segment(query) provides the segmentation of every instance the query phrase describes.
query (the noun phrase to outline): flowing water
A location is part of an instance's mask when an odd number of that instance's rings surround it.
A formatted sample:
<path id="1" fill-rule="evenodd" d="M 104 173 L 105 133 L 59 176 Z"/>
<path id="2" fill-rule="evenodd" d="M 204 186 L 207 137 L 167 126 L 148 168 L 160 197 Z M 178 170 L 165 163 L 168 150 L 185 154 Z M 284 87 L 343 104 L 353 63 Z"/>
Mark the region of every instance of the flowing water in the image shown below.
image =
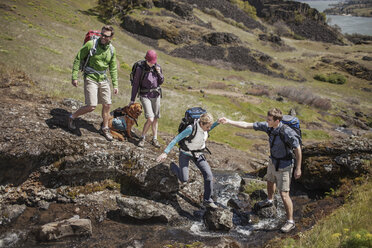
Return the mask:
<path id="1" fill-rule="evenodd" d="M 261 219 L 257 224 L 241 225 L 237 225 L 228 233 L 211 232 L 207 230 L 203 222 L 204 221 L 195 222 L 190 229 L 191 233 L 199 236 L 208 237 L 228 236 L 241 242 L 246 245 L 262 245 L 262 241 L 269 239 L 266 235 L 269 231 L 277 231 L 279 225 L 285 217 L 285 211 L 281 200 L 276 196 L 278 204 L 277 209 L 277 218 Z M 238 194 L 241 182 L 241 178 L 239 174 L 235 172 L 219 171 L 214 171 L 215 182 L 215 193 L 217 202 L 227 208 L 227 203 L 230 199 L 234 199 Z"/>
<path id="2" fill-rule="evenodd" d="M 338 25 L 341 29 L 342 33 L 347 34 L 345 33 L 351 34 L 356 33 L 366 35 L 372 35 L 372 17 L 357 17 L 353 16 L 335 15 L 327 15 L 327 20 L 329 25 Z M 311 7 L 316 9 L 320 12 L 323 12 L 325 9 L 333 7 L 331 5 L 340 2 L 338 1 L 309 1 L 303 0 L 298 2 L 307 3 Z"/>

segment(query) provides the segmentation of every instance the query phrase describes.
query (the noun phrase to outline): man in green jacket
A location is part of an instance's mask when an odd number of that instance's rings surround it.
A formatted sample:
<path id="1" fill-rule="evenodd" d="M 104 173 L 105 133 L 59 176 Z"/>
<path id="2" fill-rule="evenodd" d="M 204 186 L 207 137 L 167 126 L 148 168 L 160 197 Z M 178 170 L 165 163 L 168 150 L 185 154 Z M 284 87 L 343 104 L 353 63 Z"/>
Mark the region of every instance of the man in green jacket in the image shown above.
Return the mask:
<path id="1" fill-rule="evenodd" d="M 101 131 L 105 138 L 110 141 L 113 139 L 108 127 L 108 120 L 110 115 L 111 97 L 111 93 L 110 84 L 106 73 L 108 68 L 109 69 L 114 90 L 114 94 L 118 93 L 117 65 L 115 48 L 110 44 L 115 31 L 112 26 L 106 25 L 101 29 L 101 36 L 97 41 L 95 53 L 91 56 L 89 56 L 88 63 L 83 67 L 84 83 L 85 105 L 82 107 L 68 117 L 68 127 L 71 131 L 76 129 L 74 119 L 89 112 L 93 112 L 98 104 L 102 104 L 102 113 L 103 123 L 101 129 Z M 81 48 L 74 60 L 72 74 L 72 85 L 76 87 L 78 86 L 78 72 L 82 62 L 86 59 L 94 46 L 94 41 L 90 40 Z"/>

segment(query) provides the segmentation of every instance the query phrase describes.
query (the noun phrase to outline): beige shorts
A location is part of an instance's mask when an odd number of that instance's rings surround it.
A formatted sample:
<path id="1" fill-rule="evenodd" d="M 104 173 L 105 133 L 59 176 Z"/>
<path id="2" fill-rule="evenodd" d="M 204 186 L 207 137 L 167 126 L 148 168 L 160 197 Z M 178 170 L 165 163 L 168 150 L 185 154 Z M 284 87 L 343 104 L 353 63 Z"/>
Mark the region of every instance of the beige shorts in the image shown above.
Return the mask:
<path id="1" fill-rule="evenodd" d="M 111 92 L 110 85 L 108 80 L 100 81 L 102 82 L 97 82 L 88 78 L 85 78 L 84 83 L 85 104 L 88 106 L 96 106 L 99 104 L 111 104 Z"/>
<path id="2" fill-rule="evenodd" d="M 159 119 L 160 117 L 160 96 L 156 98 L 150 98 L 142 97 L 141 95 L 140 99 L 142 106 L 144 110 L 145 118 L 154 118 Z"/>
<path id="3" fill-rule="evenodd" d="M 290 191 L 290 185 L 293 169 L 293 164 L 284 168 L 279 168 L 276 172 L 275 166 L 270 162 L 267 170 L 267 174 L 266 176 L 268 181 L 275 183 L 276 183 L 277 188 L 281 193 L 281 191 L 288 192 Z"/>

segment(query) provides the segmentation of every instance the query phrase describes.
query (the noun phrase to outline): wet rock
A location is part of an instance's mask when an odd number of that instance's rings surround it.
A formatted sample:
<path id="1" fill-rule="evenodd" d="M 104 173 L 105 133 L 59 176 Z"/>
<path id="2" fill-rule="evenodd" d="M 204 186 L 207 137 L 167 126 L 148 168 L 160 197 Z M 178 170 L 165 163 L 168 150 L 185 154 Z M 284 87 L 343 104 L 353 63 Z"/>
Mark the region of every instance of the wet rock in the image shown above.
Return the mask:
<path id="1" fill-rule="evenodd" d="M 20 205 L 14 204 L 16 205 L 10 205 L 4 206 L 1 208 L 0 209 L 0 225 L 8 224 L 9 223 L 13 221 L 17 218 L 25 211 L 26 207 L 26 205 Z"/>
<path id="2" fill-rule="evenodd" d="M 234 209 L 233 213 L 234 213 L 233 223 L 236 225 L 239 225 L 243 226 L 251 224 L 251 212 L 246 211 L 242 211 L 236 210 Z"/>
<path id="3" fill-rule="evenodd" d="M 277 216 L 277 210 L 275 206 L 274 205 L 267 207 L 262 207 L 262 208 L 256 203 L 253 208 L 253 212 L 257 214 L 259 217 L 264 218 L 273 218 Z"/>
<path id="4" fill-rule="evenodd" d="M 121 211 L 121 215 L 125 216 L 129 216 L 133 218 L 141 220 L 156 219 L 162 222 L 168 223 L 174 220 L 179 216 L 175 209 L 171 206 L 149 200 L 143 198 L 131 196 L 127 196 L 123 197 L 117 197 L 116 200 L 119 207 Z"/>
<path id="5" fill-rule="evenodd" d="M 69 219 L 56 222 L 49 223 L 42 226 L 39 230 L 37 236 L 39 240 L 43 241 L 47 241 L 58 240 L 67 237 L 76 236 L 74 237 L 85 236 L 92 236 L 92 227 L 90 219 L 79 219 L 78 217 L 74 217 Z"/>
<path id="6" fill-rule="evenodd" d="M 218 208 L 220 209 L 207 209 L 204 218 L 205 223 L 208 229 L 212 231 L 223 231 L 227 232 L 231 229 L 233 228 L 233 223 L 232 218 L 233 220 L 233 213 L 228 209 L 224 209 Z"/>
<path id="7" fill-rule="evenodd" d="M 250 195 L 251 199 L 258 200 L 263 200 L 267 199 L 267 190 L 265 189 L 261 189 L 253 191 Z"/>
<path id="8" fill-rule="evenodd" d="M 250 197 L 248 194 L 240 192 L 237 196 L 237 198 L 231 199 L 227 202 L 227 206 L 228 206 L 234 209 L 239 210 L 245 210 L 250 208 Z"/>

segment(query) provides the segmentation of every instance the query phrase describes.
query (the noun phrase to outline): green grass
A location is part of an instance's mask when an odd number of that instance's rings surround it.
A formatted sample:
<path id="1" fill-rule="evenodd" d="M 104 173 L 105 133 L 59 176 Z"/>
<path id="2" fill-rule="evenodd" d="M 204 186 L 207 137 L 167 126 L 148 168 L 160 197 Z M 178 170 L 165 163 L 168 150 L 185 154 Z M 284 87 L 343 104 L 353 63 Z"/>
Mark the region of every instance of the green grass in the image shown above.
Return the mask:
<path id="1" fill-rule="evenodd" d="M 90 29 L 99 29 L 103 25 L 96 16 L 88 15 L 76 10 L 88 10 L 96 5 L 96 0 L 80 1 L 65 0 L 62 4 L 55 0 L 32 1 L 33 7 L 28 2 L 5 0 L 6 5 L 15 6 L 15 12 L 5 12 L 0 9 L 0 13 L 5 17 L 0 20 L 0 27 L 6 31 L 1 38 L 3 42 L 0 52 L 0 58 L 11 66 L 18 68 L 30 74 L 34 80 L 39 82 L 44 91 L 60 98 L 70 97 L 83 101 L 82 76 L 79 77 L 79 88 L 73 88 L 70 83 L 72 62 L 82 43 L 85 33 Z M 251 122 L 264 120 L 267 110 L 273 107 L 278 107 L 286 113 L 291 108 L 296 108 L 300 122 L 318 122 L 326 126 L 330 123 L 338 125 L 343 123 L 341 119 L 332 115 L 322 116 L 317 109 L 291 101 L 277 102 L 274 97 L 255 97 L 257 103 L 243 102 L 238 99 L 221 95 L 204 94 L 184 90 L 188 87 L 198 90 L 206 88 L 210 84 L 222 82 L 229 86 L 228 90 L 244 93 L 251 83 L 270 86 L 273 92 L 277 86 L 303 87 L 303 85 L 295 82 L 248 71 L 237 71 L 226 68 L 218 68 L 170 56 L 158 50 L 158 62 L 162 67 L 165 75 L 164 92 L 159 130 L 175 135 L 181 118 L 188 107 L 202 106 L 212 113 L 215 118 L 225 116 L 231 119 Z M 324 44 L 308 41 L 284 40 L 297 50 L 281 52 L 259 42 L 254 32 L 248 32 L 196 9 L 195 15 L 206 23 L 210 22 L 216 30 L 223 32 L 233 32 L 246 44 L 275 58 L 285 66 L 303 74 L 308 80 L 312 78 L 313 72 L 307 72 L 314 60 L 323 53 L 343 54 L 353 49 L 346 47 L 332 47 L 326 51 Z M 113 97 L 113 108 L 125 106 L 129 101 L 130 95 L 129 73 L 133 63 L 143 58 L 146 51 L 151 48 L 123 32 L 120 32 L 120 27 L 115 25 L 116 31 L 113 43 L 117 50 L 119 65 L 119 95 Z M 316 94 L 333 99 L 337 108 L 344 108 L 348 105 L 342 100 L 346 97 L 357 97 L 364 108 L 370 108 L 371 100 L 368 92 L 360 92 L 359 88 L 366 84 L 362 80 L 351 78 L 350 84 L 342 85 L 332 85 L 332 90 L 324 83 L 313 80 L 304 84 Z M 210 139 L 217 142 L 226 143 L 237 149 L 249 151 L 255 143 L 262 141 L 257 138 L 245 138 L 235 134 L 240 133 L 245 134 L 251 131 L 221 126 L 212 132 Z M 304 139 L 326 140 L 330 138 L 325 132 L 305 130 L 306 135 Z M 289 64 L 284 60 L 298 56 L 304 62 Z M 164 40 L 160 40 L 161 47 L 174 47 L 174 45 Z M 26 58 L 34 63 L 24 63 L 17 58 Z M 359 51 L 368 51 L 367 47 L 358 47 Z M 144 117 L 140 118 L 140 129 L 144 122 Z M 307 57 L 301 54 L 316 54 Z M 139 11 L 134 14 L 141 18 Z M 100 115 L 100 107 L 95 111 Z M 28 24 L 32 24 L 33 28 L 29 29 Z M 186 87 L 177 89 L 180 85 Z M 336 113 L 333 109 L 328 112 Z M 158 12 L 159 8 L 152 11 Z"/>
<path id="2" fill-rule="evenodd" d="M 349 197 L 344 205 L 337 209 L 329 216 L 320 221 L 312 230 L 300 234 L 301 238 L 297 240 L 291 239 L 285 239 L 280 247 L 292 248 L 296 247 L 311 248 L 348 247 L 371 247 L 372 243 L 372 227 L 371 222 L 372 210 L 371 206 L 372 202 L 372 183 L 370 179 L 362 185 L 354 187 L 352 195 Z"/>

